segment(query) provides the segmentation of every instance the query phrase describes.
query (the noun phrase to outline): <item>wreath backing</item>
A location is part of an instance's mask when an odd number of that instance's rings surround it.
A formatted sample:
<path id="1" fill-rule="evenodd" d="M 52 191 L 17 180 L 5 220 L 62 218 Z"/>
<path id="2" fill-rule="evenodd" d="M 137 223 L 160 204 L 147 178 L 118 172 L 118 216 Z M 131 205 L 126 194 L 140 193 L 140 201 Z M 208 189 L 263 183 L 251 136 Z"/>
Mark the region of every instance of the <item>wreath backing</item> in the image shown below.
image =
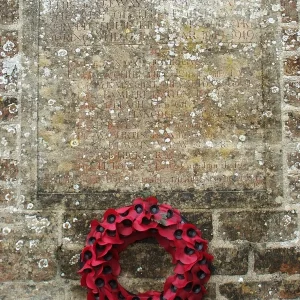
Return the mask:
<path id="1" fill-rule="evenodd" d="M 214 257 L 207 252 L 208 242 L 201 238 L 200 230 L 181 216 L 180 212 L 167 204 L 158 204 L 157 198 L 149 197 L 145 199 L 139 197 L 133 201 L 132 205 L 115 209 L 108 209 L 100 222 L 96 220 L 91 221 L 91 229 L 86 241 L 86 245 L 81 252 L 80 259 L 81 268 L 79 272 L 81 276 L 81 285 L 88 288 L 87 300 L 187 300 L 200 300 L 206 292 L 204 285 L 210 279 L 210 271 L 209 266 Z M 119 253 L 133 242 L 154 236 L 158 242 L 172 257 L 172 262 L 175 266 L 174 273 L 165 280 L 163 292 L 150 291 L 136 295 L 129 292 L 118 283 L 117 278 L 121 270 L 119 262 Z"/>

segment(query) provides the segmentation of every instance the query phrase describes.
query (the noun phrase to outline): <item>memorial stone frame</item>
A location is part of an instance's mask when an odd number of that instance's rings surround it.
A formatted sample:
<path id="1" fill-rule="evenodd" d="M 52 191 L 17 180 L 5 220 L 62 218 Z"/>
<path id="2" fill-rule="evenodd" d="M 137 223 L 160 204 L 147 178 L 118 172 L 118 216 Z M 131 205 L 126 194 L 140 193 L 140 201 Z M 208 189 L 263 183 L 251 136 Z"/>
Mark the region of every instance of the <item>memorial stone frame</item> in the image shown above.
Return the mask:
<path id="1" fill-rule="evenodd" d="M 159 200 L 180 209 L 189 220 L 198 225 L 211 246 L 210 251 L 215 257 L 213 274 L 206 299 L 252 299 L 251 295 L 263 299 L 281 299 L 299 296 L 300 269 L 299 260 L 299 149 L 299 68 L 298 5 L 296 0 L 22 0 L 0 0 L 0 76 L 0 115 L 3 148 L 0 152 L 0 180 L 3 214 L 1 221 L 9 264 L 3 268 L 5 275 L 1 291 L 6 296 L 19 279 L 25 288 L 33 281 L 35 287 L 25 291 L 40 300 L 43 287 L 53 292 L 53 299 L 85 299 L 85 292 L 80 289 L 77 271 L 78 254 L 84 243 L 90 220 L 101 216 L 108 208 L 129 205 L 136 196 L 155 195 Z M 168 274 L 168 259 L 153 243 L 140 243 L 127 250 L 140 264 L 147 263 L 142 268 L 121 258 L 125 271 L 119 280 L 134 292 L 157 288 Z M 19 261 L 25 271 L 10 275 L 12 261 Z M 164 268 L 149 259 L 149 249 L 162 258 Z"/>
<path id="2" fill-rule="evenodd" d="M 50 194 L 100 194 L 112 190 L 131 193 L 147 187 L 156 191 L 193 190 L 201 199 L 207 190 L 243 194 L 248 193 L 248 197 L 268 199 L 281 194 L 280 175 L 276 167 L 280 154 L 277 148 L 281 138 L 279 88 L 279 62 L 268 49 L 278 38 L 271 22 L 261 23 L 265 3 L 260 1 L 187 1 L 40 1 L 39 6 L 39 19 L 34 36 L 38 37 L 37 61 L 38 65 L 37 84 L 38 107 L 37 136 L 38 140 L 37 187 L 39 202 Z"/>

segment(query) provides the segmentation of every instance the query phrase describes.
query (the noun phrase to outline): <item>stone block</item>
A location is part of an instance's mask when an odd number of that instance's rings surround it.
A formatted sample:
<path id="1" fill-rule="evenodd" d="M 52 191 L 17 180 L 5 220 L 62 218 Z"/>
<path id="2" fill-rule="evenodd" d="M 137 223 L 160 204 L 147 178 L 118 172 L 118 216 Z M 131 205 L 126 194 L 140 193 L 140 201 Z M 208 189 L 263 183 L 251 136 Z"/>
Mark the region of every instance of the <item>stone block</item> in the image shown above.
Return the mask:
<path id="1" fill-rule="evenodd" d="M 271 300 L 278 299 L 278 293 L 280 282 L 273 281 L 271 282 L 252 282 L 232 283 L 228 283 L 220 285 L 219 289 L 222 296 L 226 297 L 226 299 L 231 300 L 258 300 L 256 299 L 265 300 Z"/>
<path id="2" fill-rule="evenodd" d="M 283 47 L 285 51 L 297 51 L 300 46 L 300 42 L 298 30 L 293 28 L 283 28 L 282 31 L 282 37 Z"/>
<path id="3" fill-rule="evenodd" d="M 19 10 L 18 12 L 19 6 L 19 0 L 0 0 L 0 8 L 1 6 L 0 15 L 0 24 L 7 25 L 13 24 L 17 22 L 19 18 Z"/>
<path id="4" fill-rule="evenodd" d="M 0 127 L 0 158 L 3 159 L 10 159 L 8 158 L 14 159 L 12 158 L 17 159 L 17 153 L 18 149 L 17 144 L 17 130 L 16 126 L 12 125 L 5 125 Z"/>
<path id="5" fill-rule="evenodd" d="M 275 249 L 267 249 L 259 251 L 255 251 L 255 261 L 254 268 L 255 272 L 259 274 L 274 273 L 279 272 L 286 273 L 290 275 L 295 274 L 300 274 L 300 252 L 295 248 L 277 248 Z"/>
<path id="6" fill-rule="evenodd" d="M 17 84 L 18 74 L 20 67 L 21 62 L 20 61 L 20 57 L 18 54 L 19 49 L 18 44 L 18 33 L 15 31 L 0 31 L 0 95 L 6 93 L 17 90 Z M 2 12 L 2 8 L 0 4 L 1 10 Z"/>
<path id="7" fill-rule="evenodd" d="M 280 287 L 279 294 L 279 298 L 282 299 L 299 299 L 300 297 L 300 280 L 284 280 Z"/>
<path id="8" fill-rule="evenodd" d="M 18 101 L 16 97 L 0 96 L 0 121 L 8 121 L 12 120 L 16 118 L 18 114 Z"/>
<path id="9" fill-rule="evenodd" d="M 300 136 L 300 114 L 296 112 L 289 112 L 288 115 L 288 119 L 285 123 L 285 130 L 288 137 L 292 140 L 298 139 Z"/>
<path id="10" fill-rule="evenodd" d="M 15 181 L 17 178 L 18 172 L 18 168 L 17 161 L 12 159 L 1 159 L 0 157 L 0 181 Z"/>
<path id="11" fill-rule="evenodd" d="M 79 271 L 79 261 L 81 249 L 76 250 L 72 250 L 61 248 L 60 247 L 57 251 L 57 261 L 60 266 L 60 274 L 61 278 L 69 279 L 80 280 L 80 276 L 77 272 Z"/>
<path id="12" fill-rule="evenodd" d="M 240 247 L 228 248 L 220 248 L 212 249 L 211 252 L 214 256 L 213 266 L 214 268 L 213 275 L 243 275 L 247 273 L 248 269 L 248 248 L 244 246 Z"/>
<path id="13" fill-rule="evenodd" d="M 13 206 L 15 203 L 17 192 L 15 187 L 8 183 L 0 183 L 0 207 Z"/>
<path id="14" fill-rule="evenodd" d="M 287 176 L 289 184 L 289 195 L 292 201 L 297 203 L 299 202 L 300 194 L 300 176 L 298 175 L 291 175 Z"/>
<path id="15" fill-rule="evenodd" d="M 1 231 L 1 249 L 2 267 L 0 281 L 24 280 L 43 281 L 52 279 L 56 276 L 57 268 L 55 256 L 55 252 L 57 247 L 57 219 L 56 214 L 46 213 L 25 214 L 7 213 L 2 213 L 0 217 Z"/>
<path id="16" fill-rule="evenodd" d="M 282 13 L 281 12 L 282 17 L 282 21 L 283 23 L 298 22 L 298 18 L 299 18 L 298 14 L 297 5 L 297 0 L 282 0 L 280 1 L 281 5 L 281 9 Z"/>
<path id="17" fill-rule="evenodd" d="M 297 56 L 291 56 L 293 57 L 289 57 L 285 59 L 284 60 L 284 74 L 287 75 L 296 76 L 300 75 L 300 58 Z"/>
<path id="18" fill-rule="evenodd" d="M 15 283 L 2 283 L 0 286 L 0 300 L 14 300 L 18 299 L 31 300 L 61 300 L 65 299 L 64 282 L 45 282 L 41 283 L 25 282 L 17 282 Z"/>
<path id="19" fill-rule="evenodd" d="M 294 81 L 290 82 L 285 82 L 284 87 L 284 101 L 288 104 L 298 107 L 300 106 L 300 81 Z"/>
<path id="20" fill-rule="evenodd" d="M 18 44 L 18 32 L 16 31 L 0 30 L 0 59 L 6 58 L 7 57 L 11 57 L 15 56 L 18 52 L 19 45 Z M 2 9 L 1 4 L 1 0 L 0 1 L 0 6 Z"/>
<path id="21" fill-rule="evenodd" d="M 293 211 L 278 211 L 274 212 L 266 211 L 245 211 L 241 212 L 225 212 L 220 214 L 220 225 L 219 234 L 226 240 L 234 241 L 235 240 L 245 240 L 258 243 L 266 242 L 287 241 L 296 238 L 295 232 L 297 229 L 297 214 Z"/>

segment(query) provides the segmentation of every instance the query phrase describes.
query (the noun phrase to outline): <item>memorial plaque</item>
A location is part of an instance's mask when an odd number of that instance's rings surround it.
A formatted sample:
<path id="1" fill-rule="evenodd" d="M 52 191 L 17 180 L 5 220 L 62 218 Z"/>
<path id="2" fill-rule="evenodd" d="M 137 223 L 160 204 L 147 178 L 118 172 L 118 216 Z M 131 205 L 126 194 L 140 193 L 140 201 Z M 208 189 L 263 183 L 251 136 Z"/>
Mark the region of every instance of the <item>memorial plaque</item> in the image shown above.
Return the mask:
<path id="1" fill-rule="evenodd" d="M 38 132 L 39 144 L 39 192 L 94 192 L 115 189 L 135 191 L 147 187 L 166 190 L 195 188 L 201 190 L 267 190 L 268 153 L 270 149 L 266 129 L 271 130 L 278 125 L 265 122 L 274 112 L 268 111 L 264 92 L 266 81 L 263 77 L 264 51 L 261 40 L 267 29 L 262 26 L 262 18 L 265 7 L 264 1 L 206 0 L 167 1 L 163 0 L 69 0 L 40 0 L 39 38 L 39 116 Z M 270 87 L 273 94 L 278 94 L 279 88 L 275 85 Z"/>

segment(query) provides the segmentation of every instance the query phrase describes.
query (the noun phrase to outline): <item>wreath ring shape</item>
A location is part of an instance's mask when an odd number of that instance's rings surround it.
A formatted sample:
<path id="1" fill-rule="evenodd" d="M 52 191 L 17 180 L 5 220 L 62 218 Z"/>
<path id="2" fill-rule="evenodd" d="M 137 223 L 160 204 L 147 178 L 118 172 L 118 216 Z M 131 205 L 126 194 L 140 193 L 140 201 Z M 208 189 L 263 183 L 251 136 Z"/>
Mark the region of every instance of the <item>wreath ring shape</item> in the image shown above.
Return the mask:
<path id="1" fill-rule="evenodd" d="M 207 252 L 208 242 L 202 238 L 200 230 L 181 216 L 180 212 L 167 204 L 158 204 L 157 198 L 149 197 L 145 199 L 139 197 L 133 201 L 132 205 L 115 209 L 109 209 L 105 212 L 102 221 L 91 220 L 91 229 L 87 237 L 86 244 L 80 255 L 80 265 L 81 285 L 88 288 L 87 300 L 200 300 L 206 292 L 205 285 L 211 276 L 209 267 L 214 257 Z M 174 273 L 165 280 L 163 292 L 151 291 L 135 295 L 129 292 L 118 283 L 117 278 L 121 270 L 119 262 L 119 253 L 126 249 L 133 242 L 154 236 L 158 242 L 172 257 L 172 262 L 175 266 Z"/>

